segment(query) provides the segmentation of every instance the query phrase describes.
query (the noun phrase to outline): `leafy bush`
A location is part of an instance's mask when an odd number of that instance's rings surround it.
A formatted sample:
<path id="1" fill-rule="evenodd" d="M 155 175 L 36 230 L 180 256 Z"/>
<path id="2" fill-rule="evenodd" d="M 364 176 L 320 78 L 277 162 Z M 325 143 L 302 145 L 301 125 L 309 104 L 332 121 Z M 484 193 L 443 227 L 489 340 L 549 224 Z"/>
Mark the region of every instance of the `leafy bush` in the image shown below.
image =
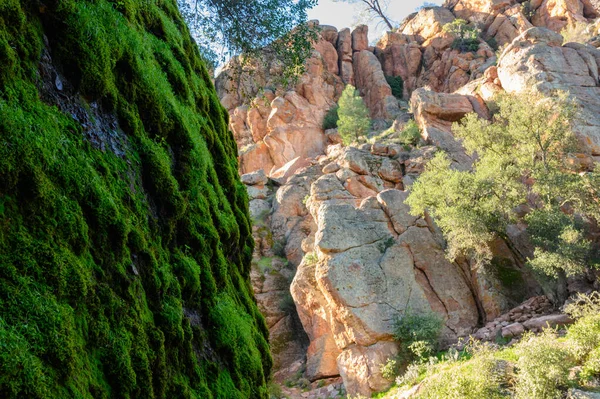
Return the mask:
<path id="1" fill-rule="evenodd" d="M 453 21 L 444 25 L 442 30 L 455 36 L 456 38 L 451 47 L 462 52 L 470 52 L 477 51 L 479 47 L 479 32 L 477 28 L 469 26 L 467 21 L 463 19 L 458 18 Z"/>
<path id="2" fill-rule="evenodd" d="M 397 376 L 398 370 L 398 363 L 396 359 L 389 358 L 385 364 L 381 365 L 380 370 L 382 375 L 385 379 L 392 380 Z"/>
<path id="3" fill-rule="evenodd" d="M 463 399 L 498 399 L 506 397 L 501 387 L 505 384 L 507 363 L 504 361 L 495 359 L 492 350 L 488 349 L 484 352 L 477 353 L 471 361 L 454 364 L 450 367 L 443 368 L 438 372 L 425 380 L 418 394 L 418 399 L 438 399 L 442 398 Z"/>
<path id="4" fill-rule="evenodd" d="M 338 113 L 339 107 L 337 104 L 328 110 L 323 120 L 322 126 L 324 130 L 332 129 L 337 128 L 339 117 Z"/>
<path id="5" fill-rule="evenodd" d="M 518 375 L 516 386 L 516 398 L 521 399 L 557 399 L 562 398 L 561 388 L 567 386 L 569 369 L 573 365 L 566 345 L 558 340 L 554 330 L 546 329 L 538 337 L 528 332 L 516 347 Z"/>
<path id="6" fill-rule="evenodd" d="M 528 225 L 528 232 L 532 242 L 535 246 L 535 257 L 529 261 L 529 265 L 535 269 L 543 271 L 547 275 L 557 277 L 560 270 L 564 270 L 569 275 L 574 275 L 584 272 L 589 259 L 593 258 L 593 250 L 591 241 L 585 238 L 585 227 L 581 221 L 573 215 L 566 214 L 557 207 L 535 210 L 524 217 Z"/>
<path id="7" fill-rule="evenodd" d="M 410 386 L 415 384 L 419 382 L 420 376 L 422 371 L 423 365 L 419 363 L 413 363 L 409 364 L 402 376 L 397 377 L 395 381 L 398 386 L 406 385 Z"/>
<path id="8" fill-rule="evenodd" d="M 398 99 L 402 99 L 403 95 L 403 81 L 401 77 L 399 76 L 385 76 L 387 82 L 390 86 L 392 91 L 392 95 Z"/>
<path id="9" fill-rule="evenodd" d="M 437 153 L 411 188 L 407 203 L 415 215 L 423 215 L 426 209 L 435 219 L 448 241 L 448 254 L 451 258 L 463 253 L 482 265 L 488 263 L 492 257 L 489 242 L 504 235 L 506 226 L 521 219 L 516 210 L 518 206 L 530 202 L 532 192 L 536 193 L 535 211 L 526 218 L 529 224 L 528 230 L 536 247 L 534 259 L 530 259 L 530 265 L 541 271 L 549 273 L 573 273 L 597 264 L 597 246 L 591 246 L 586 237 L 588 226 L 577 221 L 577 214 L 599 219 L 600 209 L 596 205 L 600 199 L 597 190 L 591 188 L 600 186 L 600 167 L 593 173 L 574 173 L 566 155 L 576 147 L 575 137 L 570 128 L 575 115 L 573 105 L 563 92 L 550 99 L 534 93 L 517 95 L 503 95 L 496 102 L 498 109 L 491 121 L 483 120 L 473 113 L 468 115 L 459 123 L 453 125 L 453 133 L 462 140 L 468 152 L 479 156 L 471 171 L 462 172 L 452 168 L 452 160 L 443 152 Z M 561 213 L 565 198 L 570 198 L 571 215 Z"/>
<path id="10" fill-rule="evenodd" d="M 284 395 L 282 389 L 280 385 L 272 381 L 268 384 L 268 389 L 269 399 L 279 399 L 283 397 L 284 397 Z"/>
<path id="11" fill-rule="evenodd" d="M 437 348 L 443 324 L 442 318 L 433 312 L 418 314 L 408 308 L 405 313 L 394 322 L 394 337 L 402 343 L 402 350 L 400 356 L 406 360 L 411 360 L 416 359 L 422 361 L 428 358 Z"/>
<path id="12" fill-rule="evenodd" d="M 304 260 L 306 264 L 310 265 L 314 264 L 318 262 L 318 257 L 315 252 L 312 252 L 308 253 L 304 256 Z"/>
<path id="13" fill-rule="evenodd" d="M 582 385 L 588 385 L 590 379 L 600 377 L 600 293 L 595 292 L 589 295 L 580 294 L 573 303 L 567 305 L 565 309 L 577 321 L 569 328 L 565 337 L 559 337 L 553 329 L 547 329 L 537 336 L 532 333 L 526 333 L 517 345 L 504 347 L 471 339 L 462 351 L 452 350 L 438 358 L 430 357 L 428 362 L 414 363 L 408 366 L 403 376 L 395 378 L 397 385 L 413 385 L 423 382 L 415 398 L 454 398 L 459 399 L 491 398 L 542 399 L 563 398 L 567 388 L 574 386 L 578 382 Z M 578 370 L 579 382 L 571 376 L 574 370 Z"/>
<path id="14" fill-rule="evenodd" d="M 347 85 L 343 92 L 339 101 L 339 106 L 338 113 L 339 117 L 338 124 L 338 131 L 345 145 L 347 145 L 361 136 L 366 134 L 370 130 L 371 121 L 369 117 L 369 112 L 358 92 L 352 85 Z"/>
<path id="15" fill-rule="evenodd" d="M 410 120 L 405 126 L 400 135 L 400 142 L 405 145 L 411 146 L 415 146 L 419 141 L 421 137 L 421 132 L 417 124 L 414 120 Z"/>
<path id="16" fill-rule="evenodd" d="M 566 337 L 569 343 L 569 348 L 571 353 L 575 360 L 584 364 L 580 376 L 584 380 L 600 375 L 600 293 L 594 292 L 590 294 L 580 294 L 576 297 L 574 302 L 565 307 L 565 311 L 578 320 L 568 330 Z"/>
<path id="17" fill-rule="evenodd" d="M 574 42 L 578 43 L 585 44 L 594 37 L 597 33 L 595 26 L 584 22 L 579 22 L 577 21 L 573 23 L 569 23 L 562 29 L 560 33 L 563 37 L 565 43 L 570 42 Z"/>

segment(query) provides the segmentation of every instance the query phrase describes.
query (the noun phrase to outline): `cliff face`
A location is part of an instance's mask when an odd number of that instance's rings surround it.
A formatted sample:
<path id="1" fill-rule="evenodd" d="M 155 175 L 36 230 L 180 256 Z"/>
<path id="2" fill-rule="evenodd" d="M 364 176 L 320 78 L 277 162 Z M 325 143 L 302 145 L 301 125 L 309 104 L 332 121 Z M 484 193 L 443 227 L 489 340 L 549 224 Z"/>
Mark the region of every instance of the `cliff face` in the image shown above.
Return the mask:
<path id="1" fill-rule="evenodd" d="M 155 398 L 266 398 L 265 380 L 271 367 L 265 323 L 254 302 L 249 276 L 253 242 L 250 229 L 247 194 L 237 175 L 236 143 L 227 128 L 228 119 L 174 1 L 145 2 L 127 1 L 48 1 L 44 3 L 10 0 L 0 3 L 0 348 L 0 396 L 4 398 Z"/>

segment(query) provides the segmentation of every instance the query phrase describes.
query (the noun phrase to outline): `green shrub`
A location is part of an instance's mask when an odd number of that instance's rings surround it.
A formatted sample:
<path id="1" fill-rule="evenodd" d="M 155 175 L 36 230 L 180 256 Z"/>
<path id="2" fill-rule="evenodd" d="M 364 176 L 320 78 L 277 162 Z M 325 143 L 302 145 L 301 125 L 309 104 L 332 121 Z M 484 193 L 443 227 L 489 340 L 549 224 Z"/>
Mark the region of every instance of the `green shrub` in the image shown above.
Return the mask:
<path id="1" fill-rule="evenodd" d="M 402 76 L 385 76 L 385 78 L 388 84 L 389 84 L 392 91 L 392 95 L 398 99 L 402 99 L 403 95 L 403 81 L 401 77 Z"/>
<path id="2" fill-rule="evenodd" d="M 524 336 L 515 349 L 518 357 L 517 368 L 516 398 L 521 399 L 557 399 L 562 398 L 561 388 L 565 387 L 568 381 L 569 369 L 573 364 L 566 344 L 558 341 L 555 332 L 547 328 L 543 333 L 537 336 L 529 333 Z"/>
<path id="3" fill-rule="evenodd" d="M 569 343 L 569 348 L 572 355 L 578 363 L 582 363 L 583 367 L 580 376 L 583 381 L 600 375 L 600 293 L 594 292 L 590 294 L 579 294 L 572 303 L 565 307 L 565 311 L 572 317 L 577 319 L 575 323 L 569 327 L 566 338 Z"/>
<path id="4" fill-rule="evenodd" d="M 310 252 L 305 255 L 304 258 L 305 263 L 309 265 L 316 264 L 318 261 L 318 257 L 316 253 L 314 252 Z"/>
<path id="5" fill-rule="evenodd" d="M 564 37 L 564 43 L 573 42 L 585 44 L 595 36 L 598 32 L 596 27 L 585 22 L 575 21 L 577 22 L 569 23 L 561 30 L 560 34 Z"/>
<path id="6" fill-rule="evenodd" d="M 584 382 L 593 378 L 600 376 L 600 347 L 596 347 L 594 350 L 589 353 L 583 365 L 580 377 Z"/>
<path id="7" fill-rule="evenodd" d="M 424 380 L 423 384 L 416 397 L 420 399 L 498 399 L 507 397 L 504 393 L 502 387 L 507 379 L 507 362 L 493 358 L 493 351 L 488 348 L 483 352 L 477 353 L 470 361 L 454 363 L 449 367 L 442 368 L 436 373 Z"/>
<path id="8" fill-rule="evenodd" d="M 479 32 L 477 28 L 469 26 L 467 21 L 463 19 L 457 18 L 452 22 L 448 23 L 443 26 L 443 31 L 456 36 L 456 37 L 451 47 L 462 52 L 473 52 L 478 50 L 479 44 Z"/>
<path id="9" fill-rule="evenodd" d="M 499 49 L 499 45 L 495 37 L 492 37 L 485 41 L 487 42 L 487 43 L 494 52 L 495 52 Z"/>
<path id="10" fill-rule="evenodd" d="M 399 367 L 397 360 L 392 358 L 389 358 L 385 363 L 381 365 L 380 370 L 382 375 L 385 379 L 392 380 L 397 376 L 398 372 L 398 365 Z"/>
<path id="11" fill-rule="evenodd" d="M 598 220 L 600 208 L 596 205 L 600 199 L 598 192 L 587 187 L 600 186 L 600 167 L 590 173 L 575 173 L 566 160 L 578 143 L 570 127 L 575 117 L 575 108 L 564 92 L 550 98 L 534 93 L 518 94 L 507 94 L 497 97 L 498 110 L 491 121 L 481 119 L 474 113 L 469 114 L 459 123 L 453 124 L 453 134 L 461 139 L 469 154 L 477 154 L 478 160 L 469 171 L 462 172 L 452 167 L 453 161 L 445 152 L 439 152 L 425 165 L 425 170 L 411 187 L 407 202 L 413 214 L 423 215 L 426 210 L 435 220 L 447 240 L 449 258 L 464 254 L 481 265 L 490 265 L 493 258 L 489 243 L 504 235 L 506 227 L 520 218 L 516 211 L 520 204 L 528 203 L 532 192 L 537 193 L 536 210 L 526 217 L 528 224 L 527 231 L 535 248 L 535 257 L 528 262 L 538 270 L 553 274 L 572 274 L 597 265 L 597 246 L 591 245 L 589 227 L 577 214 Z M 566 198 L 573 211 L 566 214 L 561 210 Z M 526 182 L 523 178 L 526 174 L 529 178 Z"/>
<path id="12" fill-rule="evenodd" d="M 284 395 L 282 389 L 280 385 L 272 381 L 268 384 L 268 387 L 269 399 L 279 399 L 283 397 L 284 397 Z"/>
<path id="13" fill-rule="evenodd" d="M 420 376 L 423 368 L 423 364 L 419 363 L 413 363 L 408 365 L 405 371 L 401 376 L 397 377 L 395 381 L 398 386 L 406 385 L 411 386 L 419 382 Z"/>
<path id="14" fill-rule="evenodd" d="M 339 105 L 336 104 L 331 108 L 328 110 L 323 120 L 322 126 L 324 130 L 332 129 L 337 128 L 339 117 L 338 113 Z"/>
<path id="15" fill-rule="evenodd" d="M 400 134 L 400 141 L 403 145 L 410 146 L 414 146 L 418 143 L 421 138 L 421 132 L 415 120 L 409 120 Z"/>
<path id="16" fill-rule="evenodd" d="M 339 101 L 339 106 L 338 113 L 339 117 L 338 124 L 338 131 L 345 145 L 347 145 L 356 140 L 361 136 L 367 134 L 371 125 L 371 121 L 369 117 L 369 112 L 358 92 L 352 85 L 347 85 L 342 94 Z"/>
<path id="17" fill-rule="evenodd" d="M 432 312 L 418 314 L 408 308 L 404 314 L 397 319 L 394 323 L 394 337 L 401 342 L 402 348 L 400 356 L 405 358 L 401 360 L 411 360 L 416 359 L 421 361 L 427 359 L 437 348 L 443 324 L 443 319 L 438 315 Z"/>

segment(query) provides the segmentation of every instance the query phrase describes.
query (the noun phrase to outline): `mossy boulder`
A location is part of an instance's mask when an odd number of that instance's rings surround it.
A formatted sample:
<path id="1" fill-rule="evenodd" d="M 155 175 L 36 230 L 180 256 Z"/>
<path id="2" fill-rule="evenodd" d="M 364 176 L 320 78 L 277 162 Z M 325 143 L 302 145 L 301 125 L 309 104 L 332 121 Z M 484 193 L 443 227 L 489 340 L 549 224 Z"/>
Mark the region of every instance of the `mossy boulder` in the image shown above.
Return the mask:
<path id="1" fill-rule="evenodd" d="M 253 247 L 246 192 L 237 175 L 237 145 L 227 128 L 228 116 L 219 102 L 205 67 L 174 0 L 48 0 L 43 3 L 23 0 L 0 1 L 0 398 L 267 398 L 266 380 L 271 368 L 266 325 L 255 304 L 248 278 Z"/>

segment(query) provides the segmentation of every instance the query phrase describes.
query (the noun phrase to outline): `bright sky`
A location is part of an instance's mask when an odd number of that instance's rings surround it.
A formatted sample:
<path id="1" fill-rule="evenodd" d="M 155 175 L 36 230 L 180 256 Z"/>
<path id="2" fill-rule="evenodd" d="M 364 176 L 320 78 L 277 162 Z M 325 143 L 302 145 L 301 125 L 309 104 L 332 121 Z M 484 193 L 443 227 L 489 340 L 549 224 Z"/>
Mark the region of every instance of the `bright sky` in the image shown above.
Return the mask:
<path id="1" fill-rule="evenodd" d="M 328 0 L 319 0 L 318 5 L 308 12 L 309 19 L 318 19 L 321 24 L 335 26 L 339 29 L 356 26 L 359 17 L 361 8 L 358 0 L 355 4 L 348 4 L 348 2 Z M 387 15 L 391 19 L 393 24 L 399 24 L 406 16 L 415 11 L 415 9 L 423 4 L 425 0 L 389 0 L 389 5 L 387 11 Z M 387 28 L 384 23 L 376 24 L 380 21 L 376 20 L 367 23 L 369 26 L 369 40 L 372 42 L 376 41 Z M 434 3 L 440 5 L 444 0 L 427 0 L 427 3 Z"/>

